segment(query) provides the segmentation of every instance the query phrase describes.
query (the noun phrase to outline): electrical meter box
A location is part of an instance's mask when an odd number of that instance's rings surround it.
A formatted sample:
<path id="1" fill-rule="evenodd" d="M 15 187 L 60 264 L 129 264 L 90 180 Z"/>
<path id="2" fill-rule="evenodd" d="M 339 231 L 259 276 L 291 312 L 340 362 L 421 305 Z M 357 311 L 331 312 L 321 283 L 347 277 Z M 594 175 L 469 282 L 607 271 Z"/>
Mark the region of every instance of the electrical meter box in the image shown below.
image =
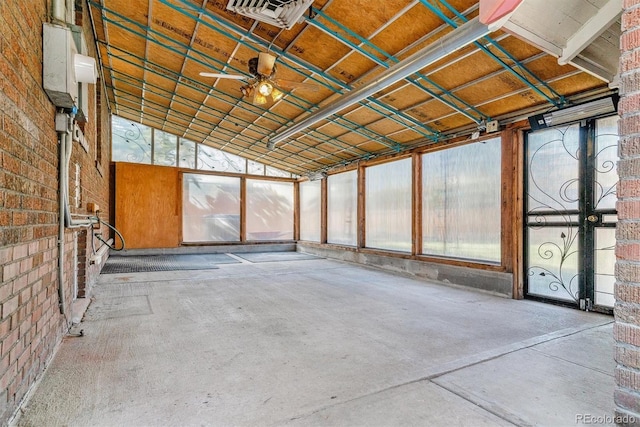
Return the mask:
<path id="1" fill-rule="evenodd" d="M 71 30 L 65 27 L 45 23 L 43 26 L 43 87 L 48 96 L 55 106 L 65 108 L 72 108 L 76 104 L 78 96 L 78 84 L 75 77 L 74 62 L 74 57 L 77 51 Z"/>

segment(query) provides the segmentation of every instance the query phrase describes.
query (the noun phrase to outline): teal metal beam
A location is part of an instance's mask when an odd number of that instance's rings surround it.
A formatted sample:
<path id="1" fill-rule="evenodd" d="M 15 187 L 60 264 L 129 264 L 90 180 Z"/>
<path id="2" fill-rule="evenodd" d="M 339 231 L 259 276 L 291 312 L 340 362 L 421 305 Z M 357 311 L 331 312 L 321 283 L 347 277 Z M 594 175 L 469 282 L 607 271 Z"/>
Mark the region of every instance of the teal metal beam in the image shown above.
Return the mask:
<path id="1" fill-rule="evenodd" d="M 486 46 L 479 42 L 474 43 L 477 47 L 493 59 L 505 69 L 538 94 L 556 107 L 560 107 L 566 103 L 564 97 L 557 92 L 522 64 L 497 42 L 488 36 L 483 37 L 489 44 L 497 49 L 510 60 L 514 63 L 517 68 L 522 70 L 535 80 L 532 83 L 526 76 L 519 73 L 502 59 L 488 49 Z M 438 7 L 427 0 L 419 0 L 422 4 L 453 28 L 460 26 L 452 19 L 443 13 Z M 450 5 L 444 0 L 438 0 L 439 3 L 443 5 L 448 9 L 463 22 L 468 22 L 467 18 Z M 543 87 L 548 93 L 546 93 L 537 86 Z"/>
<path id="2" fill-rule="evenodd" d="M 478 124 L 491 119 L 486 115 L 470 104 L 460 98 L 423 74 L 421 73 L 415 73 L 417 79 L 410 76 L 405 79 L 414 86 L 426 92 L 433 98 L 439 101 Z M 390 64 L 380 59 L 344 37 L 338 35 L 328 27 L 315 19 L 306 18 L 308 23 L 320 29 L 329 35 L 335 38 L 355 51 L 381 66 L 385 68 L 389 68 Z M 398 58 L 386 52 L 370 41 L 356 33 L 320 10 L 314 9 L 314 13 L 330 22 L 351 37 L 357 39 L 361 43 L 381 54 L 392 63 L 401 62 Z M 437 93 L 420 83 L 421 79 L 435 88 L 441 93 Z M 468 109 L 478 115 L 477 117 L 467 111 Z M 442 95 L 449 97 L 452 101 L 443 98 Z"/>

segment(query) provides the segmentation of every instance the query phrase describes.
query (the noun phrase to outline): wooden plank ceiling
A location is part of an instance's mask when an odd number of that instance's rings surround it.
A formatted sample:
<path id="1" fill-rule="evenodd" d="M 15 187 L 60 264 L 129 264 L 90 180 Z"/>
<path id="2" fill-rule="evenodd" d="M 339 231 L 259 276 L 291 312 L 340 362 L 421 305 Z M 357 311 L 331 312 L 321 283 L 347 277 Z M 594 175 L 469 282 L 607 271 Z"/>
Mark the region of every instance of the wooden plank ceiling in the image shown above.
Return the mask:
<path id="1" fill-rule="evenodd" d="M 477 0 L 317 0 L 292 29 L 281 29 L 225 10 L 228 0 L 88 0 L 100 56 L 101 74 L 107 89 L 108 106 L 113 114 L 300 175 L 316 172 L 442 140 L 465 133 L 482 130 L 487 121 L 498 120 L 501 124 L 610 91 L 607 79 L 585 71 L 570 61 L 560 66 L 555 50 L 545 48 L 531 36 L 536 19 L 547 24 L 546 31 L 554 31 L 543 16 L 527 21 L 520 14 L 516 27 L 528 31 L 499 31 L 466 46 L 415 73 L 277 143 L 272 150 L 267 147 L 269 139 L 323 107 L 378 77 L 387 69 L 479 15 Z M 283 99 L 263 105 L 254 105 L 252 96 L 243 96 L 242 88 L 252 81 L 248 62 L 262 51 L 276 55 L 276 79 L 311 84 L 303 86 L 282 83 Z M 200 72 L 245 75 L 245 80 L 203 77 Z M 586 1 L 596 14 L 600 7 L 595 0 L 565 0 L 578 8 Z M 541 14 L 557 0 L 536 1 Z"/>

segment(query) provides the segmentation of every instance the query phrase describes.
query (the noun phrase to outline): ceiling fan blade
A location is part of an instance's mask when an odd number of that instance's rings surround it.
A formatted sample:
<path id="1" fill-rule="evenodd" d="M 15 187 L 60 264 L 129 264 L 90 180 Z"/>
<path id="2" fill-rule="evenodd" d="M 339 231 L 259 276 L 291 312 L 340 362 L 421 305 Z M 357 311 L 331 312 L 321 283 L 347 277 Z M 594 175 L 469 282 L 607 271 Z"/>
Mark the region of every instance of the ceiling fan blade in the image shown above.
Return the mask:
<path id="1" fill-rule="evenodd" d="M 309 91 L 316 92 L 319 90 L 319 85 L 314 83 L 297 82 L 286 80 L 274 79 L 274 83 L 280 87 L 286 90 L 301 89 Z"/>
<path id="2" fill-rule="evenodd" d="M 205 77 L 228 79 L 243 80 L 247 78 L 247 76 L 242 75 L 230 74 L 214 73 L 204 72 L 200 72 L 199 75 Z"/>
<path id="3" fill-rule="evenodd" d="M 266 52 L 261 52 L 258 56 L 258 61 L 257 70 L 258 74 L 269 77 L 273 72 L 274 64 L 275 66 L 276 57 Z"/>

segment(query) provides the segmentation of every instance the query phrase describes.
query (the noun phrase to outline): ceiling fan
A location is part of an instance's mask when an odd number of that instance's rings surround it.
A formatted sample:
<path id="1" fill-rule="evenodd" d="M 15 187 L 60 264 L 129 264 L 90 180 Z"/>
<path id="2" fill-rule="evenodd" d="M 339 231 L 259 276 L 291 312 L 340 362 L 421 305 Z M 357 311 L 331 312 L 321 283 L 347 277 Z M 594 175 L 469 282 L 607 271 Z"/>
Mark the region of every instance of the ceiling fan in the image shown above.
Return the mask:
<path id="1" fill-rule="evenodd" d="M 279 79 L 275 79 L 276 67 L 276 57 L 267 52 L 260 52 L 258 56 L 249 60 L 248 65 L 248 69 L 252 77 L 246 75 L 202 72 L 200 74 L 201 76 L 225 79 L 248 80 L 247 85 L 240 87 L 244 96 L 253 97 L 253 103 L 256 105 L 263 105 L 271 100 L 274 102 L 280 100 L 284 95 L 283 90 L 304 89 L 317 92 L 318 88 L 316 84 L 297 82 Z"/>

